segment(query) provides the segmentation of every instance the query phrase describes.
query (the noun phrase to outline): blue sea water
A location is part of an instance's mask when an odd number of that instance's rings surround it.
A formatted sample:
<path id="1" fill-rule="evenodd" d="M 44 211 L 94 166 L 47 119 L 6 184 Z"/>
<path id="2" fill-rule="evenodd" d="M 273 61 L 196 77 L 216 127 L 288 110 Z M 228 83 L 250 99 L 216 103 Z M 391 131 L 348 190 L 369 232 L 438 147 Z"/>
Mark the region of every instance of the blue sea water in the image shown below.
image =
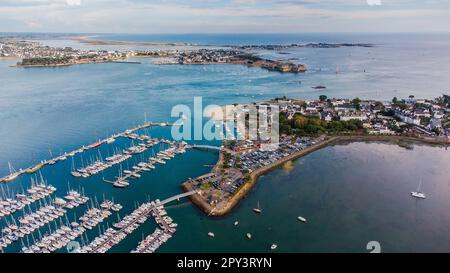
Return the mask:
<path id="1" fill-rule="evenodd" d="M 401 98 L 415 93 L 416 97 L 433 98 L 447 92 L 450 85 L 450 37 L 446 35 L 408 34 L 389 35 L 373 34 L 306 34 L 296 35 L 99 35 L 97 39 L 129 41 L 184 42 L 217 46 L 233 44 L 281 44 L 313 42 L 344 43 L 374 43 L 373 48 L 345 47 L 333 49 L 318 49 L 304 48 L 284 50 L 280 52 L 267 51 L 258 53 L 272 59 L 286 58 L 307 65 L 309 71 L 304 74 L 284 74 L 236 65 L 181 66 L 177 65 L 161 66 L 153 64 L 151 59 L 142 59 L 141 65 L 110 63 L 64 67 L 24 69 L 12 67 L 16 60 L 0 60 L 0 176 L 8 174 L 8 161 L 17 169 L 27 167 L 53 155 L 72 150 L 143 122 L 146 115 L 149 121 L 165 122 L 177 119 L 170 116 L 171 108 L 178 104 L 192 105 L 194 96 L 202 96 L 205 105 L 255 101 L 280 96 L 299 98 L 317 98 L 321 93 L 330 97 L 390 99 L 394 96 Z M 450 160 L 448 152 L 438 147 L 416 146 L 413 151 L 386 144 L 356 144 L 327 148 L 295 162 L 293 170 L 278 170 L 261 178 L 256 188 L 231 215 L 220 219 L 209 219 L 190 204 L 182 204 L 168 208 L 169 213 L 179 225 L 178 233 L 159 251 L 166 252 L 238 252 L 266 252 L 274 241 L 282 252 L 326 252 L 365 251 L 365 244 L 370 240 L 382 240 L 385 251 L 449 251 L 450 242 L 442 239 L 450 230 L 445 214 L 450 205 L 445 193 L 450 190 L 447 167 Z M 124 190 L 116 189 L 102 181 L 102 177 L 111 178 L 118 174 L 117 166 L 89 179 L 80 180 L 70 177 L 71 160 L 42 169 L 42 175 L 58 189 L 57 195 L 62 196 L 68 188 L 84 188 L 89 197 L 112 198 L 126 206 L 120 216 L 134 209 L 134 204 L 149 199 L 164 198 L 180 192 L 178 185 L 185 180 L 208 171 L 218 156 L 213 152 L 190 151 L 143 177 Z M 111 251 L 127 252 L 136 246 L 143 234 L 151 233 L 155 223 L 149 222 Z M 426 180 L 425 189 L 430 197 L 424 203 L 410 200 L 409 192 L 417 187 L 419 176 Z M 115 147 L 128 147 L 131 141 L 122 140 L 82 156 L 88 161 L 100 154 L 104 157 L 113 152 Z M 23 176 L 15 182 L 0 186 L 7 190 L 26 188 L 30 183 L 30 176 Z M 170 128 L 155 128 L 143 133 L 158 137 L 170 137 Z M 45 40 L 45 43 L 86 48 L 90 46 L 73 41 Z M 265 211 L 260 217 L 253 214 L 251 209 L 259 200 Z M 309 218 L 311 223 L 300 227 L 295 219 L 297 214 Z M 323 84 L 328 88 L 319 92 L 310 87 Z M 252 241 L 243 240 L 247 231 L 255 235 Z M 214 240 L 205 235 L 211 230 L 217 235 Z M 88 233 L 91 240 L 99 231 L 95 230 Z M 237 219 L 241 223 L 237 229 L 231 224 Z M 16 245 L 6 251 L 16 251 L 21 247 Z M 104 46 L 108 49 L 124 49 L 117 46 Z M 82 158 L 77 156 L 74 163 L 78 166 Z M 139 157 L 123 164 L 132 165 Z M 83 213 L 81 207 L 75 214 Z"/>
<path id="2" fill-rule="evenodd" d="M 393 96 L 404 97 L 411 95 L 428 98 L 433 98 L 450 92 L 450 81 L 448 77 L 450 70 L 448 64 L 450 60 L 450 34 L 401 33 L 385 34 L 376 34 L 358 33 L 354 34 L 324 33 L 310 33 L 308 34 L 219 34 L 147 35 L 93 35 L 92 39 L 105 40 L 178 43 L 185 42 L 200 45 L 220 46 L 225 45 L 242 45 L 271 44 L 282 45 L 295 43 L 299 44 L 310 43 L 360 43 L 373 44 L 373 48 L 359 47 L 342 47 L 333 49 L 295 48 L 279 51 L 265 51 L 257 53 L 265 57 L 273 59 L 288 59 L 294 62 L 306 64 L 308 70 L 305 74 L 282 76 L 276 81 L 283 89 L 281 93 L 295 90 L 297 97 L 316 97 L 318 91 L 313 92 L 311 86 L 326 85 L 328 89 L 319 91 L 331 97 L 358 97 L 390 100 Z M 72 42 L 72 46 L 86 48 L 91 46 Z M 112 46 L 94 46 L 98 48 L 112 49 Z M 258 88 L 265 87 L 264 81 Z M 250 85 L 257 85 L 253 81 Z M 293 85 L 287 87 L 288 82 Z M 135 46 L 132 48 L 143 49 Z"/>

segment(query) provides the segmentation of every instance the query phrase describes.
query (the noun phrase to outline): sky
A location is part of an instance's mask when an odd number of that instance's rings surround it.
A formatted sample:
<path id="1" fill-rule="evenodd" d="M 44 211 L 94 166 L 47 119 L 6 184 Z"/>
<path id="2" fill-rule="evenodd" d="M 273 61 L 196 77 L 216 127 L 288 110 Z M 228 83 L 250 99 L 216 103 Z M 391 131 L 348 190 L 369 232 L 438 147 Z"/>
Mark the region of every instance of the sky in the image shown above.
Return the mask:
<path id="1" fill-rule="evenodd" d="M 70 33 L 294 33 L 317 32 L 450 32 L 450 0 L 0 0 L 0 32 L 47 32 Z"/>

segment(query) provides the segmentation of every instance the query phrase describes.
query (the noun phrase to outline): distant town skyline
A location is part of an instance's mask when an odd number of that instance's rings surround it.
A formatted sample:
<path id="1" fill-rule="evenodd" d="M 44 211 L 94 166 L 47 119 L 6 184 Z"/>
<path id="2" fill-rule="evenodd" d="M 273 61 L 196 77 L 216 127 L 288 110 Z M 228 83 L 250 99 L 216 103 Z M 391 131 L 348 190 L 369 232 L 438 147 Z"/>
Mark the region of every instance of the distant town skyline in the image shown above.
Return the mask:
<path id="1" fill-rule="evenodd" d="M 276 0 L 193 0 L 186 1 L 178 0 L 0 0 L 0 32 L 65 32 L 88 33 L 276 33 L 327 32 L 448 32 L 450 23 L 450 1 L 426 0 Z"/>

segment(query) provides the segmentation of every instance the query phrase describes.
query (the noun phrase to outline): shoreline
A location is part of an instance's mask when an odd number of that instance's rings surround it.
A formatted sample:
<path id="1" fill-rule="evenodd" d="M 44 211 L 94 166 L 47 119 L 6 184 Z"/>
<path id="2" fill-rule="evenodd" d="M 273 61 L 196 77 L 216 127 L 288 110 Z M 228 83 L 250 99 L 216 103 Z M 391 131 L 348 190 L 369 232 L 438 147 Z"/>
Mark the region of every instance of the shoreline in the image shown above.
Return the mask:
<path id="1" fill-rule="evenodd" d="M 41 67 L 59 67 L 76 65 L 89 64 L 105 63 L 109 63 L 118 62 L 115 60 L 101 60 L 97 61 L 81 62 L 69 63 L 51 64 L 34 64 L 26 65 L 18 64 L 11 66 L 14 67 L 24 68 Z"/>
<path id="2" fill-rule="evenodd" d="M 443 141 L 436 139 L 421 138 L 408 136 L 371 135 L 339 135 L 335 136 L 327 136 L 327 139 L 314 145 L 290 155 L 273 163 L 258 169 L 250 173 L 250 180 L 243 185 L 226 203 L 224 207 L 214 207 L 207 203 L 203 197 L 199 193 L 189 196 L 192 202 L 202 211 L 208 216 L 219 217 L 224 216 L 231 212 L 250 192 L 256 184 L 259 177 L 281 166 L 287 162 L 292 161 L 321 149 L 347 141 L 354 142 L 362 141 L 363 142 L 389 142 L 397 145 L 402 142 L 416 143 L 420 143 L 433 146 L 438 145 L 448 145 L 448 141 Z M 187 192 L 192 190 L 188 180 L 181 184 L 180 187 Z M 222 153 L 220 153 L 219 159 L 214 168 L 216 168 L 221 164 Z M 208 173 L 203 175 L 208 175 Z"/>
<path id="3" fill-rule="evenodd" d="M 171 43 L 153 42 L 149 42 L 127 41 L 104 40 L 95 39 L 91 37 L 87 36 L 71 36 L 66 38 L 85 44 L 92 45 L 106 45 L 127 46 L 181 46 L 196 46 L 195 44 L 185 43 Z"/>

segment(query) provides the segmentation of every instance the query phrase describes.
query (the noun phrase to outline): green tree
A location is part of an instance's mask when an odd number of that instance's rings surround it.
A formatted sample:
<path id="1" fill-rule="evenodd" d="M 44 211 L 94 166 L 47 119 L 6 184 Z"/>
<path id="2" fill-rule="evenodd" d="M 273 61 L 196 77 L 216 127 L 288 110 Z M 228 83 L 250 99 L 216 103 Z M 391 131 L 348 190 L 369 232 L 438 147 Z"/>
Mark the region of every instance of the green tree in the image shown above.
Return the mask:
<path id="1" fill-rule="evenodd" d="M 284 134 L 288 135 L 292 134 L 292 128 L 289 124 L 285 124 L 281 125 L 280 123 L 280 132 Z"/>
<path id="2" fill-rule="evenodd" d="M 308 124 L 308 119 L 303 116 L 299 115 L 295 117 L 294 123 L 294 127 L 298 129 L 304 129 Z"/>
<path id="3" fill-rule="evenodd" d="M 321 102 L 322 100 L 322 102 L 326 100 L 327 100 L 327 96 L 325 95 L 320 95 L 319 98 Z"/>
<path id="4" fill-rule="evenodd" d="M 360 110 L 361 106 L 360 108 L 361 99 L 358 97 L 357 97 L 352 101 L 354 108 L 355 106 L 356 110 Z"/>

